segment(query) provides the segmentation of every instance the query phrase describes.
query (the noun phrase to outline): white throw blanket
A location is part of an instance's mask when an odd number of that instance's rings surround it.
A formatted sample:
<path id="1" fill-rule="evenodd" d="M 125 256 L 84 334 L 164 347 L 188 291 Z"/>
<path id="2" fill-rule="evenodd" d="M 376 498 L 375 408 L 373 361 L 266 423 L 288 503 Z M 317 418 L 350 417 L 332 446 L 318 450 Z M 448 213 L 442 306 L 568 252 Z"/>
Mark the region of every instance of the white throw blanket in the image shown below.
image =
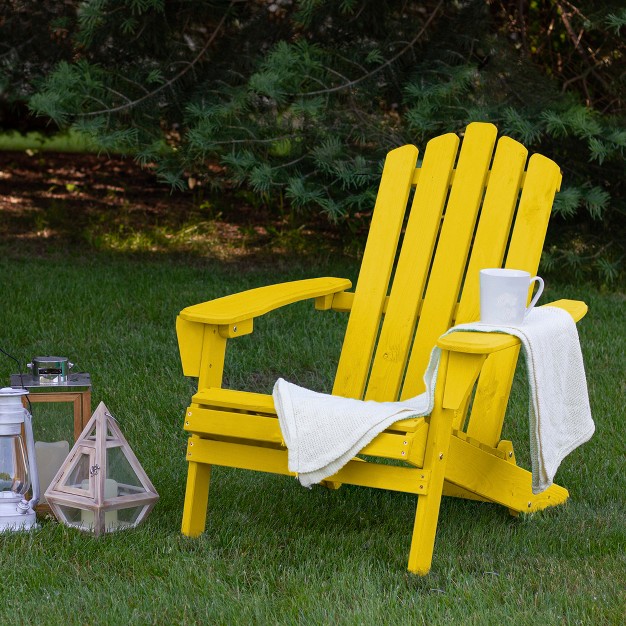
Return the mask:
<path id="1" fill-rule="evenodd" d="M 532 310 L 521 326 L 495 326 L 478 323 L 464 324 L 453 327 L 446 334 L 458 331 L 501 332 L 520 337 L 526 356 L 531 399 L 529 411 L 533 493 L 540 493 L 550 486 L 561 461 L 573 450 L 591 437 L 595 429 L 589 405 L 585 375 L 576 325 L 568 313 L 559 308 L 544 306 Z M 362 401 L 313 392 L 280 379 L 275 384 L 273 396 L 283 436 L 288 449 L 288 468 L 297 473 L 301 484 L 307 487 L 333 475 L 378 434 L 397 420 L 427 415 L 431 412 L 441 350 L 434 347 L 424 379 L 427 391 L 414 398 L 400 402 L 384 402 Z"/>

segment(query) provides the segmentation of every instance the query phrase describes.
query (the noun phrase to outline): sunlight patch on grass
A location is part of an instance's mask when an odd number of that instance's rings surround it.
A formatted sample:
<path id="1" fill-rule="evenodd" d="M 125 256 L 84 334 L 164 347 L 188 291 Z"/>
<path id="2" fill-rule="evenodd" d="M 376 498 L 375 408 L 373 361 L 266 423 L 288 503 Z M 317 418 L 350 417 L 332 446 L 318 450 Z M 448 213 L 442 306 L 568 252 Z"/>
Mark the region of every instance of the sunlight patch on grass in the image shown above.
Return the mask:
<path id="1" fill-rule="evenodd" d="M 139 229 L 121 222 L 115 229 L 108 225 L 95 225 L 86 229 L 85 236 L 90 245 L 96 249 L 123 252 L 187 253 L 223 260 L 241 257 L 258 251 L 264 241 L 268 243 L 265 253 L 272 248 L 266 236 L 267 231 L 260 227 L 251 231 L 226 222 L 214 220 L 202 220 L 185 223 L 179 226 L 150 226 Z"/>
<path id="2" fill-rule="evenodd" d="M 19 133 L 15 131 L 12 132 L 0 133 L 0 150 L 7 151 L 30 151 L 34 153 L 40 151 L 77 152 L 98 152 L 99 148 L 94 142 L 85 136 L 78 133 L 76 131 L 70 130 L 70 131 L 50 136 L 43 135 L 37 132 L 31 132 L 24 134 Z"/>

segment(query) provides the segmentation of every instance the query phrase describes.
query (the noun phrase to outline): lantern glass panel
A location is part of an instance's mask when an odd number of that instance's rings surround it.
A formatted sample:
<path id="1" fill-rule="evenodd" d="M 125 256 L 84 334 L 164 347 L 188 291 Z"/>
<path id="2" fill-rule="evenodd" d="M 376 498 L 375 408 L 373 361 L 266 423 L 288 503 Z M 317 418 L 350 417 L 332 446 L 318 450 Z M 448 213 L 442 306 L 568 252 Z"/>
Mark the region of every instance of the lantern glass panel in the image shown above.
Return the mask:
<path id="1" fill-rule="evenodd" d="M 24 495 L 28 490 L 30 486 L 30 479 L 26 462 L 26 457 L 23 439 L 20 435 L 4 435 L 0 437 L 0 498 L 4 495 L 12 496 L 17 494 Z"/>
<path id="2" fill-rule="evenodd" d="M 36 441 L 54 442 L 55 441 L 66 441 L 70 442 L 74 440 L 74 409 L 73 404 L 61 401 L 59 402 L 33 403 L 33 427 L 34 437 Z M 31 394 L 34 396 L 38 394 Z"/>

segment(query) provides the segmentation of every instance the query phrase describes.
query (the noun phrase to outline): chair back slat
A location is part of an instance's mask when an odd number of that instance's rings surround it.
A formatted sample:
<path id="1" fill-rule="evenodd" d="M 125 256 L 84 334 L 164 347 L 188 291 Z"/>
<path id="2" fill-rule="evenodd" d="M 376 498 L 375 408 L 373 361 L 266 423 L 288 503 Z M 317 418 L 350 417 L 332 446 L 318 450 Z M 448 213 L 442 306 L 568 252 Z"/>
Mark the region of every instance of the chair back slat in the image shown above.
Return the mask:
<path id="1" fill-rule="evenodd" d="M 507 137 L 502 137 L 498 142 L 472 248 L 455 323 L 464 323 L 478 320 L 480 315 L 479 298 L 479 273 L 481 269 L 497 267 L 501 267 L 511 230 L 511 226 L 519 197 L 520 189 L 527 157 L 527 149 L 519 143 Z"/>
<path id="2" fill-rule="evenodd" d="M 389 285 L 417 159 L 418 151 L 414 146 L 407 145 L 392 151 L 387 155 L 361 266 L 333 389 L 333 394 L 346 397 L 361 398 L 364 391 Z"/>
<path id="3" fill-rule="evenodd" d="M 468 126 L 463 140 L 436 248 L 433 262 L 426 288 L 426 292 L 401 394 L 402 399 L 416 395 L 424 390 L 423 376 L 430 353 L 438 337 L 451 327 L 466 266 L 468 254 L 480 205 L 483 198 L 485 183 L 492 158 L 497 131 L 494 125 L 475 123 Z"/>
<path id="4" fill-rule="evenodd" d="M 561 177 L 560 169 L 556 163 L 540 154 L 533 154 L 529 160 L 522 193 L 506 258 L 505 267 L 516 269 L 522 269 L 535 275 L 538 269 L 555 193 L 560 189 Z"/>
<path id="5" fill-rule="evenodd" d="M 534 154 L 529 160 L 522 193 L 517 211 L 504 266 L 513 269 L 522 269 L 534 276 L 537 271 L 554 196 L 560 187 L 561 175 L 559 168 L 555 163 L 539 154 Z M 516 364 L 518 349 L 506 354 L 500 354 L 490 357 L 482 371 L 478 383 L 467 430 L 468 434 L 490 445 L 496 446 L 505 412 Z"/>
<path id="6" fill-rule="evenodd" d="M 404 373 L 422 299 L 427 275 L 440 226 L 443 211 L 448 193 L 450 180 L 458 149 L 459 140 L 456 134 L 447 134 L 432 140 L 427 147 L 416 187 L 386 312 L 367 388 L 366 399 L 383 401 L 397 398 Z"/>

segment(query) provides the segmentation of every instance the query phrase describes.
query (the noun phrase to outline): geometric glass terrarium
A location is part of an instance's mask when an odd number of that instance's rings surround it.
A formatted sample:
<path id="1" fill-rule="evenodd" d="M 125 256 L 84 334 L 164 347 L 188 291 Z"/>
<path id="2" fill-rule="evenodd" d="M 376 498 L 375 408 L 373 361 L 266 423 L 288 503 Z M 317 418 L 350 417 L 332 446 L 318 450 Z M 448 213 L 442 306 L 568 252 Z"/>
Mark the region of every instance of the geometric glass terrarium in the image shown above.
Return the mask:
<path id="1" fill-rule="evenodd" d="M 137 526 L 146 518 L 159 497 L 155 489 L 120 430 L 116 421 L 109 412 L 105 404 L 101 402 L 45 493 L 46 498 L 58 520 L 69 526 L 99 535 Z"/>

